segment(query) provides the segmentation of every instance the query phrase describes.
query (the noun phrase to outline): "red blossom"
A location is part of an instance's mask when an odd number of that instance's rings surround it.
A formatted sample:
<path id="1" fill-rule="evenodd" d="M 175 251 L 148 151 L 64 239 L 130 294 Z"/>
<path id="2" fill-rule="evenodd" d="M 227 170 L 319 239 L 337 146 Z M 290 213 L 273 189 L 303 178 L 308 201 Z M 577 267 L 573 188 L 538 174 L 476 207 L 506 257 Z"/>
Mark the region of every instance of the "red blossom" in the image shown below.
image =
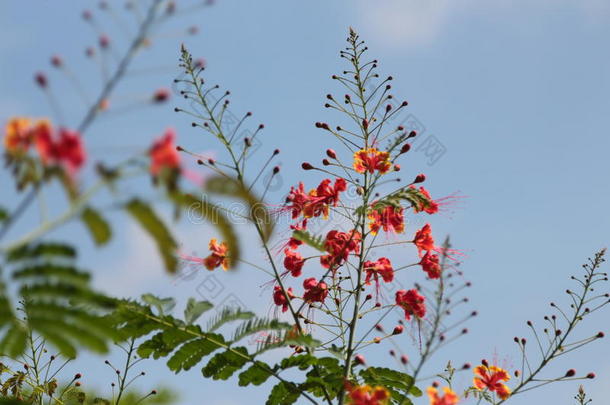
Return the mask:
<path id="1" fill-rule="evenodd" d="M 413 242 L 416 246 L 418 250 L 420 257 L 423 257 L 422 252 L 425 251 L 431 251 L 438 250 L 434 244 L 434 240 L 431 234 L 431 228 L 429 224 L 425 224 L 421 229 L 416 232 Z"/>
<path id="2" fill-rule="evenodd" d="M 385 405 L 389 403 L 390 397 L 389 391 L 385 387 L 377 386 L 373 387 L 368 385 L 356 386 L 352 386 L 349 383 L 347 387 L 348 395 L 348 403 L 351 405 Z"/>
<path id="3" fill-rule="evenodd" d="M 296 249 L 303 244 L 303 242 L 291 236 L 287 244 L 288 248 L 292 249 Z M 306 230 L 307 226 L 307 219 L 304 219 L 300 224 L 296 224 L 290 225 L 290 229 L 294 231 L 301 230 Z"/>
<path id="4" fill-rule="evenodd" d="M 333 186 L 330 179 L 326 179 L 321 182 L 316 189 L 311 190 L 306 194 L 303 183 L 299 183 L 298 188 L 292 187 L 287 200 L 290 204 L 287 208 L 291 211 L 293 220 L 302 215 L 307 218 L 323 216 L 324 218 L 328 217 L 330 206 L 336 206 L 339 200 L 339 194 L 347 189 L 347 183 L 343 178 L 337 178 Z"/>
<path id="5" fill-rule="evenodd" d="M 276 285 L 274 288 L 273 297 L 274 303 L 278 306 L 282 306 L 282 312 L 286 312 L 288 309 L 288 302 L 286 298 L 286 294 L 290 299 L 294 298 L 292 287 L 287 289 L 285 294 L 280 286 Z"/>
<path id="6" fill-rule="evenodd" d="M 403 214 L 404 210 L 402 207 L 386 206 L 380 211 L 375 209 L 371 209 L 368 215 L 370 221 L 369 226 L 372 234 L 375 235 L 378 233 L 379 229 L 383 229 L 385 232 L 389 232 L 393 231 L 397 233 L 402 233 L 404 230 L 404 216 Z"/>
<path id="7" fill-rule="evenodd" d="M 149 151 L 150 159 L 151 157 L 150 167 L 150 171 L 153 176 L 158 176 L 163 169 L 178 169 L 180 166 L 180 156 L 176 148 L 175 142 L 176 134 L 173 129 L 167 129 L 164 135 L 155 141 Z"/>
<path id="8" fill-rule="evenodd" d="M 326 250 L 329 254 L 321 256 L 320 260 L 323 267 L 328 268 L 335 268 L 341 265 L 343 261 L 346 261 L 350 253 L 358 254 L 360 250 L 361 235 L 358 231 L 353 230 L 348 233 L 335 230 L 330 230 L 327 235 L 324 246 Z"/>
<path id="9" fill-rule="evenodd" d="M 404 309 L 405 313 L 405 319 L 410 320 L 412 315 L 418 318 L 423 318 L 426 312 L 425 301 L 425 297 L 420 294 L 415 288 L 410 290 L 400 290 L 396 292 L 396 304 Z"/>
<path id="10" fill-rule="evenodd" d="M 285 255 L 284 262 L 284 266 L 287 270 L 291 272 L 292 276 L 297 277 L 301 276 L 303 266 L 305 261 L 301 255 L 297 252 L 293 251 L 289 249 L 284 250 Z"/>
<path id="11" fill-rule="evenodd" d="M 207 257 L 203 259 L 203 263 L 206 268 L 211 271 L 220 266 L 226 271 L 229 267 L 228 251 L 228 247 L 225 241 L 219 244 L 218 244 L 216 239 L 214 238 L 209 241 L 209 247 L 211 254 Z"/>
<path id="12" fill-rule="evenodd" d="M 433 279 L 437 279 L 440 277 L 442 269 L 439 262 L 439 258 L 437 254 L 430 253 L 428 250 L 421 259 L 419 263 L 422 267 L 423 270 L 427 273 L 429 278 Z"/>
<path id="13" fill-rule="evenodd" d="M 366 261 L 363 266 L 363 268 L 366 273 L 365 284 L 370 285 L 371 279 L 374 279 L 378 287 L 379 283 L 379 276 L 387 283 L 392 282 L 394 278 L 394 270 L 391 263 L 389 259 L 385 257 L 381 257 L 376 261 Z"/>
<path id="14" fill-rule="evenodd" d="M 503 400 L 507 399 L 510 395 L 510 390 L 503 382 L 510 380 L 510 374 L 505 370 L 496 366 L 480 365 L 474 369 L 475 376 L 473 380 L 473 384 L 475 388 L 481 391 L 486 389 L 497 394 Z"/>
<path id="15" fill-rule="evenodd" d="M 305 302 L 310 303 L 318 302 L 323 303 L 328 294 L 328 287 L 326 283 L 322 281 L 318 281 L 314 278 L 308 278 L 304 280 L 303 284 L 305 291 L 303 298 Z"/>
<path id="16" fill-rule="evenodd" d="M 49 123 L 45 121 L 41 121 L 34 130 L 34 138 L 36 143 L 36 147 L 44 165 L 59 165 L 68 171 L 69 175 L 73 175 L 84 165 L 86 158 L 86 154 L 80 134 L 76 131 L 70 130 L 64 128 L 60 129 L 58 134 L 53 134 L 52 129 Z"/>

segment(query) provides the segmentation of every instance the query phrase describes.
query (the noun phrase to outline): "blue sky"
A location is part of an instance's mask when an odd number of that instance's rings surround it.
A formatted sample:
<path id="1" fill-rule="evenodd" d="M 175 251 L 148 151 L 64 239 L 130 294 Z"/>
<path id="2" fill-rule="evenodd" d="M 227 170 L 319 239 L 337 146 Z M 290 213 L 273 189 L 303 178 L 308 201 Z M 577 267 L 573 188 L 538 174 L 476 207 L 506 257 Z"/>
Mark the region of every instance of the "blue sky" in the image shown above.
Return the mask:
<path id="1" fill-rule="evenodd" d="M 462 268 L 474 284 L 468 295 L 481 316 L 469 325 L 470 334 L 439 354 L 439 358 L 474 363 L 497 352 L 501 358 L 517 361 L 512 336 L 526 334 L 525 319 L 542 319 L 550 300 L 559 299 L 587 256 L 608 243 L 610 193 L 607 188 L 609 138 L 607 134 L 610 84 L 610 54 L 606 51 L 610 29 L 610 5 L 604 1 L 530 0 L 484 2 L 480 0 L 459 2 L 375 1 L 245 2 L 218 0 L 216 5 L 176 21 L 164 29 L 134 66 L 134 71 L 118 89 L 111 105 L 130 105 L 160 87 L 168 87 L 179 71 L 175 67 L 180 41 L 208 62 L 207 80 L 231 89 L 234 114 L 254 111 L 254 124 L 265 122 L 261 151 L 281 148 L 282 184 L 268 199 L 277 203 L 297 177 L 313 185 L 320 177 L 298 169 L 302 160 L 318 161 L 330 140 L 312 124 L 339 118 L 323 109 L 324 94 L 341 91 L 329 76 L 345 68 L 338 56 L 350 25 L 357 29 L 370 48 L 370 56 L 380 60 L 380 73 L 394 76 L 393 89 L 398 98 L 410 100 L 408 112 L 425 127 L 424 137 L 433 136 L 445 153 L 431 165 L 421 150 L 403 162 L 404 175 L 425 172 L 433 195 L 445 195 L 457 191 L 467 197 L 453 213 L 431 219 L 437 235 L 450 234 L 455 246 L 468 254 Z M 29 4 L 8 0 L 0 3 L 0 121 L 13 115 L 52 116 L 52 112 L 31 79 L 35 70 L 50 70 L 48 58 L 59 52 L 93 95 L 100 84 L 99 68 L 83 56 L 85 47 L 95 43 L 95 33 L 80 20 L 80 8 L 67 0 Z M 165 276 L 151 242 L 118 214 L 114 217 L 117 237 L 104 251 L 95 251 L 87 240 L 83 246 L 83 264 L 93 269 L 98 285 L 118 295 L 138 295 L 147 291 L 181 298 L 196 295 L 209 274 L 196 274 L 184 281 Z M 190 127 L 188 118 L 171 112 L 176 100 L 164 106 L 141 106 L 128 113 L 110 113 L 98 121 L 86 137 L 92 160 L 118 160 L 146 145 L 169 125 L 177 129 L 180 143 L 200 151 L 214 151 L 215 143 Z M 234 388 L 235 381 L 218 384 L 202 379 L 197 369 L 175 377 L 160 364 L 148 362 L 144 366 L 149 372 L 144 388 L 162 381 L 183 391 L 183 404 L 201 403 L 202 394 L 211 405 L 262 403 L 268 385 L 258 389 Z M 610 365 L 598 360 L 610 356 L 610 345 L 602 341 L 559 363 L 554 370 L 558 376 L 571 366 L 584 374 L 594 370 L 599 378 L 585 385 L 598 404 L 609 394 Z M 224 287 L 217 300 L 236 294 L 245 305 L 262 314 L 270 310 L 268 291 L 261 291 L 262 275 L 248 268 L 233 274 L 215 274 Z M 552 402 L 570 404 L 578 383 L 563 383 L 512 400 L 515 405 Z M 65 79 L 55 73 L 50 77 L 68 124 L 76 122 L 84 106 Z M 209 226 L 181 223 L 175 230 L 187 250 L 202 251 L 214 232 Z M 86 355 L 74 368 L 88 371 L 90 383 L 110 380 L 112 374 L 100 366 L 104 359 Z M 592 317 L 582 328 L 594 333 L 608 325 L 607 312 Z M 80 241 L 83 229 L 75 223 L 54 236 Z M 125 42 L 110 19 L 100 19 L 119 49 Z M 174 34 L 195 23 L 201 29 L 197 36 L 179 37 Z M 4 197 L 12 194 L 10 179 L 4 174 L 0 179 Z M 39 220 L 35 210 L 13 236 Z M 59 212 L 61 202 L 49 194 L 50 205 Z M 245 241 L 254 247 L 254 236 L 244 228 Z M 157 74 L 135 74 L 150 67 L 159 67 Z M 380 355 L 373 362 L 383 364 L 388 358 Z M 150 188 L 142 186 L 143 193 L 155 197 Z M 469 383 L 466 374 L 459 381 Z"/>

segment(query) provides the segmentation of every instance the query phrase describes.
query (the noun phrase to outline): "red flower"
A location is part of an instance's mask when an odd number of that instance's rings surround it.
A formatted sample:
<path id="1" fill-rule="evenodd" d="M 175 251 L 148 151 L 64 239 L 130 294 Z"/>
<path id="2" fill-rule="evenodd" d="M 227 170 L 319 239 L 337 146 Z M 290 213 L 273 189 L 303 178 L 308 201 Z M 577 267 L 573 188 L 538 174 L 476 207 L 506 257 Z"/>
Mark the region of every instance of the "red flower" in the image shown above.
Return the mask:
<path id="1" fill-rule="evenodd" d="M 292 213 L 293 220 L 302 214 L 305 218 L 318 217 L 321 215 L 327 219 L 330 206 L 336 206 L 339 200 L 339 194 L 347 189 L 347 182 L 343 179 L 339 177 L 331 187 L 331 179 L 325 179 L 319 184 L 317 188 L 305 193 L 303 183 L 299 183 L 298 188 L 292 187 L 289 195 L 287 199 L 291 204 L 288 208 Z"/>
<path id="2" fill-rule="evenodd" d="M 385 232 L 393 231 L 397 233 L 402 233 L 404 230 L 404 218 L 403 214 L 404 210 L 402 207 L 386 206 L 380 211 L 372 208 L 369 212 L 368 217 L 370 221 L 369 226 L 372 234 L 375 236 L 382 227 Z"/>
<path id="3" fill-rule="evenodd" d="M 439 262 L 439 258 L 437 254 L 433 254 L 427 251 L 421 259 L 419 263 L 424 271 L 428 274 L 429 278 L 436 279 L 440 278 L 441 273 L 442 269 Z"/>
<path id="4" fill-rule="evenodd" d="M 218 244 L 216 239 L 214 238 L 209 241 L 209 247 L 211 254 L 207 257 L 203 259 L 203 263 L 206 268 L 211 271 L 220 266 L 222 266 L 223 270 L 228 270 L 229 266 L 228 251 L 228 247 L 225 241 L 219 244 Z"/>
<path id="5" fill-rule="evenodd" d="M 58 136 L 54 136 L 52 129 L 49 123 L 45 121 L 41 121 L 34 129 L 34 137 L 38 152 L 44 165 L 61 165 L 72 175 L 83 166 L 86 159 L 86 153 L 84 149 L 81 136 L 78 132 L 62 128 L 59 132 Z"/>
<path id="6" fill-rule="evenodd" d="M 368 385 L 363 385 L 361 386 L 348 386 L 347 389 L 349 393 L 348 398 L 348 403 L 352 405 L 385 405 L 389 403 L 390 396 L 389 392 L 386 388 L 379 386 L 372 387 Z"/>
<path id="7" fill-rule="evenodd" d="M 372 261 L 365 261 L 363 268 L 366 273 L 365 284 L 370 285 L 371 278 L 373 278 L 378 286 L 379 282 L 379 277 L 380 275 L 385 282 L 392 282 L 394 277 L 394 270 L 391 263 L 389 259 L 385 257 L 383 257 L 374 262 Z"/>
<path id="8" fill-rule="evenodd" d="M 503 400 L 507 399 L 510 395 L 510 389 L 505 384 L 501 383 L 510 379 L 509 373 L 501 368 L 494 366 L 490 366 L 480 365 L 474 369 L 475 376 L 473 380 L 474 387 L 480 391 L 487 389 L 492 392 L 497 393 L 499 397 Z"/>
<path id="9" fill-rule="evenodd" d="M 288 309 L 288 302 L 286 298 L 286 295 L 291 299 L 294 297 L 292 288 L 287 289 L 285 294 L 283 293 L 282 288 L 278 285 L 277 284 L 274 288 L 273 297 L 274 303 L 278 306 L 282 306 L 282 312 L 286 312 Z"/>
<path id="10" fill-rule="evenodd" d="M 426 310 L 424 302 L 426 298 L 420 294 L 416 289 L 412 289 L 410 290 L 400 290 L 396 292 L 396 304 L 404 309 L 405 313 L 405 319 L 410 320 L 412 314 L 418 318 L 422 318 L 425 316 Z"/>
<path id="11" fill-rule="evenodd" d="M 308 278 L 304 280 L 303 284 L 305 291 L 303 298 L 305 302 L 310 303 L 318 302 L 323 303 L 328 294 L 328 288 L 326 283 L 322 281 L 318 281 L 314 278 Z"/>
<path id="12" fill-rule="evenodd" d="M 441 398 L 438 394 L 438 390 L 434 387 L 429 387 L 427 390 L 428 396 L 430 401 L 430 405 L 457 405 L 459 401 L 459 396 L 453 391 L 448 387 L 444 387 L 443 392 L 444 390 L 444 394 Z"/>
<path id="13" fill-rule="evenodd" d="M 292 236 L 287 243 L 288 248 L 292 249 L 296 249 L 304 243 L 300 240 L 296 239 Z M 300 223 L 302 224 L 298 224 L 290 225 L 290 229 L 294 231 L 299 230 L 306 230 L 307 226 L 307 219 L 305 219 Z"/>
<path id="14" fill-rule="evenodd" d="M 425 224 L 421 229 L 416 232 L 413 242 L 416 246 L 418 250 L 420 257 L 422 257 L 422 251 L 429 251 L 438 250 L 434 244 L 434 240 L 431 234 L 431 228 L 429 224 Z"/>
<path id="15" fill-rule="evenodd" d="M 327 235 L 324 246 L 325 246 L 326 251 L 330 254 L 321 256 L 320 260 L 323 267 L 328 268 L 332 267 L 335 268 L 341 265 L 343 261 L 346 261 L 350 253 L 359 253 L 360 249 L 361 235 L 358 231 L 353 230 L 348 233 L 335 230 L 330 230 Z"/>
<path id="16" fill-rule="evenodd" d="M 303 266 L 305 262 L 302 256 L 298 252 L 292 251 L 289 248 L 284 250 L 285 255 L 284 262 L 284 266 L 287 270 L 291 272 L 292 276 L 297 277 L 301 276 Z"/>
<path id="17" fill-rule="evenodd" d="M 381 174 L 387 173 L 391 167 L 391 163 L 389 157 L 389 153 L 384 151 L 379 151 L 375 148 L 370 148 L 357 151 L 354 155 L 354 159 L 353 168 L 359 173 L 364 173 L 367 171 L 372 174 L 376 169 Z"/>
<path id="18" fill-rule="evenodd" d="M 175 142 L 176 134 L 173 129 L 167 129 L 164 135 L 155 141 L 149 151 L 150 159 L 151 157 L 150 171 L 153 176 L 157 176 L 164 169 L 178 169 L 180 165 L 180 156 L 176 148 Z"/>

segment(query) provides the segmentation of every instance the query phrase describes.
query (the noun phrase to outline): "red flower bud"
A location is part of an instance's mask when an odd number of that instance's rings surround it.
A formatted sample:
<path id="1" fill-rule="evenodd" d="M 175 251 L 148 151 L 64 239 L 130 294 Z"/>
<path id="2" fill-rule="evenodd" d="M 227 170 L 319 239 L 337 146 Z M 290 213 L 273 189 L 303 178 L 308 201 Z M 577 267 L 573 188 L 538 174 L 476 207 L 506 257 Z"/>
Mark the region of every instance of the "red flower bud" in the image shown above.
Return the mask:
<path id="1" fill-rule="evenodd" d="M 426 176 L 423 174 L 418 174 L 413 182 L 415 184 L 424 182 L 426 180 Z"/>
<path id="2" fill-rule="evenodd" d="M 315 168 L 309 163 L 307 162 L 303 162 L 301 166 L 303 170 L 311 170 Z"/>
<path id="3" fill-rule="evenodd" d="M 48 84 L 47 78 L 45 74 L 41 72 L 37 72 L 39 73 L 36 73 L 35 78 L 36 83 L 42 88 L 46 88 Z"/>
<path id="4" fill-rule="evenodd" d="M 586 375 L 586 378 L 590 379 L 594 379 L 595 377 L 595 373 L 590 373 Z"/>
<path id="5" fill-rule="evenodd" d="M 407 143 L 405 143 L 401 148 L 400 153 L 403 154 L 409 151 L 411 147 L 411 145 Z"/>
<path id="6" fill-rule="evenodd" d="M 408 362 L 408 357 L 406 355 L 402 355 L 400 359 L 401 363 L 404 365 L 406 365 Z"/>
<path id="7" fill-rule="evenodd" d="M 375 327 L 376 330 L 380 332 L 383 332 L 383 326 L 380 324 L 376 324 Z"/>
<path id="8" fill-rule="evenodd" d="M 354 358 L 356 364 L 360 364 L 362 365 L 366 364 L 365 361 L 365 359 L 363 355 L 357 354 Z"/>
<path id="9" fill-rule="evenodd" d="M 331 164 L 331 162 L 327 159 L 326 158 L 322 160 L 322 164 L 325 166 L 327 166 Z"/>
<path id="10" fill-rule="evenodd" d="M 364 119 L 362 121 L 362 126 L 366 131 L 368 128 L 369 124 L 368 120 Z"/>
<path id="11" fill-rule="evenodd" d="M 62 66 L 63 64 L 63 62 L 60 56 L 56 55 L 53 55 L 51 58 L 51 63 L 53 66 L 58 68 Z"/>
<path id="12" fill-rule="evenodd" d="M 336 152 L 332 149 L 327 149 L 326 152 L 327 156 L 332 159 L 336 159 Z"/>
<path id="13" fill-rule="evenodd" d="M 574 369 L 570 369 L 566 372 L 565 377 L 572 377 L 576 374 L 576 370 Z"/>
<path id="14" fill-rule="evenodd" d="M 397 335 L 403 333 L 404 329 L 405 328 L 401 325 L 397 325 L 394 329 L 393 331 L 393 335 Z"/>
<path id="15" fill-rule="evenodd" d="M 606 335 L 602 332 L 599 332 L 596 336 L 598 338 L 602 338 Z"/>

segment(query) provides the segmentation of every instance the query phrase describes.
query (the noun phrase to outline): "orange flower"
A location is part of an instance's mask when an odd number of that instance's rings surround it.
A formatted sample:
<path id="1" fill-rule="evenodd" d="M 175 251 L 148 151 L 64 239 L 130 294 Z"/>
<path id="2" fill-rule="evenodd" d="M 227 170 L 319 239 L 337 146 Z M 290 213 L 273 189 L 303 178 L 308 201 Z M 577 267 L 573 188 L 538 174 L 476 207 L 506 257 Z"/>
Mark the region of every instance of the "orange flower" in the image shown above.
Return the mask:
<path id="1" fill-rule="evenodd" d="M 361 385 L 363 386 L 348 387 L 347 389 L 349 393 L 348 398 L 348 403 L 352 405 L 385 405 L 389 403 L 390 396 L 389 392 L 386 388 L 379 386 L 372 387 L 368 385 Z"/>
<path id="2" fill-rule="evenodd" d="M 29 148 L 32 142 L 32 129 L 30 119 L 18 117 L 17 118 L 13 118 L 5 125 L 4 146 L 9 153 L 25 153 Z"/>
<path id="3" fill-rule="evenodd" d="M 410 320 L 412 315 L 418 318 L 422 318 L 426 315 L 425 297 L 420 294 L 415 288 L 410 290 L 397 290 L 395 297 L 396 305 L 400 306 L 404 310 L 405 314 L 405 319 Z"/>
<path id="4" fill-rule="evenodd" d="M 86 160 L 86 153 L 80 133 L 76 131 L 64 128 L 60 128 L 57 133 L 53 133 L 50 123 L 47 121 L 39 121 L 33 129 L 34 138 L 36 142 L 36 148 L 44 165 L 61 165 L 72 176 L 83 166 Z"/>
<path id="5" fill-rule="evenodd" d="M 425 224 L 421 229 L 416 232 L 413 242 L 416 246 L 418 250 L 420 257 L 423 257 L 423 251 L 431 251 L 438 250 L 434 244 L 434 240 L 431 234 L 431 228 L 429 224 Z"/>
<path id="6" fill-rule="evenodd" d="M 209 241 L 209 247 L 211 254 L 207 257 L 203 259 L 203 263 L 206 268 L 211 271 L 220 266 L 222 266 L 223 270 L 228 270 L 229 266 L 229 260 L 227 256 L 228 248 L 226 242 L 218 244 L 216 239 L 214 238 Z"/>
<path id="7" fill-rule="evenodd" d="M 357 151 L 354 155 L 354 159 L 353 168 L 359 173 L 364 173 L 367 171 L 372 174 L 376 169 L 381 174 L 387 173 L 391 167 L 391 163 L 389 159 L 389 153 L 384 151 L 379 151 L 375 148 L 370 148 Z"/>
<path id="8" fill-rule="evenodd" d="M 444 395 L 441 398 L 438 394 L 438 390 L 432 386 L 427 389 L 428 396 L 430 401 L 430 405 L 454 405 L 458 404 L 459 400 L 459 396 L 448 387 L 443 388 Z"/>
<path id="9" fill-rule="evenodd" d="M 404 232 L 404 218 L 403 214 L 404 210 L 402 207 L 387 206 L 380 211 L 372 208 L 368 215 L 368 219 L 370 220 L 369 227 L 373 235 L 376 235 L 381 228 L 386 232 L 391 231 L 398 233 Z"/>
<path id="10" fill-rule="evenodd" d="M 474 369 L 475 376 L 473 382 L 474 387 L 480 391 L 487 389 L 492 392 L 497 393 L 499 397 L 503 400 L 507 399 L 510 395 L 510 389 L 504 384 L 501 382 L 510 380 L 510 374 L 504 369 L 494 366 L 490 366 L 480 365 Z"/>

